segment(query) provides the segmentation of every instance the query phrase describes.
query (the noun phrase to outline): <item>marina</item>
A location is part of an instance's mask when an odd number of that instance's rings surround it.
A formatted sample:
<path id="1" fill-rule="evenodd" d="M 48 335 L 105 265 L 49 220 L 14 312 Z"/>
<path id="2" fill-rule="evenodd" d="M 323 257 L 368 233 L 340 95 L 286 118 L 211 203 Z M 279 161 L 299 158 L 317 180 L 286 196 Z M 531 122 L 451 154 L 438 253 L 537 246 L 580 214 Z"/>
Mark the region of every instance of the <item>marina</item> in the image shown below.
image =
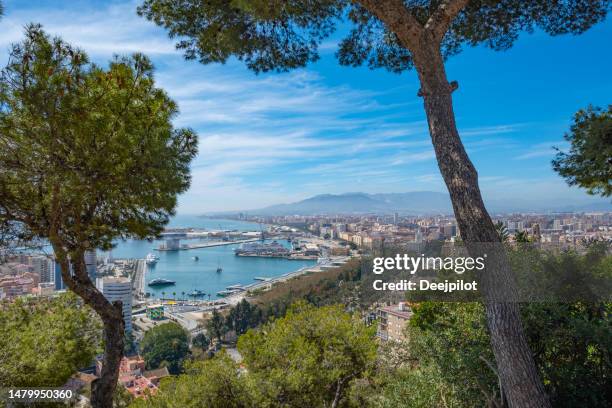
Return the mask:
<path id="1" fill-rule="evenodd" d="M 148 263 L 142 262 L 143 273 L 138 276 L 133 286 L 138 287 L 137 293 L 149 294 L 148 299 L 187 299 L 212 300 L 231 295 L 223 292 L 230 286 L 239 284 L 246 288 L 253 284 L 261 284 L 268 285 L 270 281 L 256 280 L 255 277 L 272 279 L 316 264 L 316 260 L 292 260 L 279 258 L 247 257 L 235 256 L 234 250 L 240 247 L 241 243 L 231 242 L 224 242 L 224 245 L 209 246 L 183 251 L 160 251 L 155 254 L 156 258 L 155 262 Z M 257 231 L 261 228 L 259 224 L 228 220 L 210 220 L 199 217 L 175 217 L 169 227 L 192 227 L 217 231 L 221 229 L 240 231 Z M 144 259 L 163 241 L 151 241 L 129 240 L 118 243 L 116 248 L 108 256 L 115 258 Z M 175 281 L 175 285 L 151 286 L 147 284 L 156 279 L 164 279 Z M 291 243 L 279 239 L 280 243 L 290 249 Z M 266 239 L 266 243 L 273 242 Z M 254 240 L 261 242 L 260 238 Z"/>

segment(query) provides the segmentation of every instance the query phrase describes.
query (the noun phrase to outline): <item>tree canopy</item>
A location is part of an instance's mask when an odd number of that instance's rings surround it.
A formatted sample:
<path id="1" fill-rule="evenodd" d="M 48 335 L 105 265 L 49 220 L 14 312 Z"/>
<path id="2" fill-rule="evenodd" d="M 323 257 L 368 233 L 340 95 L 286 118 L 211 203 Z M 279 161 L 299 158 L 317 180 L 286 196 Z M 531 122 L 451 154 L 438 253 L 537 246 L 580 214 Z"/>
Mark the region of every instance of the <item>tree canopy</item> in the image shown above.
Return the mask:
<path id="1" fill-rule="evenodd" d="M 181 373 L 183 362 L 190 354 L 188 336 L 187 332 L 178 324 L 170 322 L 155 327 L 146 332 L 141 344 L 141 352 L 145 361 L 147 369 L 155 369 L 161 367 L 167 367 L 170 373 L 175 374 Z"/>
<path id="2" fill-rule="evenodd" d="M 187 363 L 183 374 L 176 377 L 167 378 L 162 380 L 159 391 L 153 397 L 145 399 L 137 399 L 131 407 L 135 408 L 171 408 L 175 407 L 196 408 L 200 407 L 213 408 L 258 408 L 257 403 L 253 399 L 249 381 L 246 375 L 238 375 L 238 365 L 224 353 L 213 358 L 202 361 L 196 361 Z"/>
<path id="3" fill-rule="evenodd" d="M 559 151 L 552 163 L 554 170 L 564 177 L 569 185 L 576 185 L 585 189 L 590 194 L 595 195 L 608 196 L 612 195 L 612 104 L 607 110 L 590 106 L 586 109 L 578 111 L 574 117 L 574 122 L 570 128 L 570 132 L 565 135 L 565 140 L 571 144 L 568 152 Z"/>
<path id="4" fill-rule="evenodd" d="M 258 329 L 249 331 L 239 338 L 238 347 L 251 376 L 258 385 L 257 389 L 261 392 L 261 398 L 274 406 L 286 404 L 290 406 L 338 406 L 344 397 L 352 381 L 363 376 L 365 371 L 372 365 L 376 357 L 376 346 L 373 340 L 374 334 L 372 327 L 366 327 L 363 322 L 344 312 L 339 306 L 329 306 L 318 308 L 302 303 L 297 303 L 288 312 L 286 316 L 265 325 Z"/>
<path id="5" fill-rule="evenodd" d="M 394 13 L 396 24 L 411 27 L 415 21 L 423 26 L 445 21 L 453 10 L 438 11 L 442 3 L 452 3 L 451 7 L 463 7 L 456 17 L 442 25 L 437 35 L 443 37 L 442 50 L 446 57 L 458 53 L 463 46 L 484 45 L 497 51 L 511 47 L 521 31 L 531 32 L 540 29 L 552 35 L 583 32 L 604 18 L 610 7 L 608 0 L 540 0 L 527 2 L 519 0 L 479 0 L 451 2 L 439 0 L 395 0 L 380 2 L 369 0 L 323 0 L 317 1 L 299 0 L 281 1 L 259 0 L 212 0 L 204 3 L 196 0 L 144 0 L 138 10 L 139 14 L 167 29 L 171 37 L 178 37 L 177 48 L 183 50 L 187 59 L 198 59 L 201 63 L 225 62 L 233 55 L 255 72 L 284 71 L 303 66 L 319 59 L 318 46 L 340 26 L 344 28 L 347 21 L 350 28 L 345 38 L 340 42 L 337 56 L 341 64 L 354 66 L 366 64 L 371 68 L 384 68 L 393 72 L 400 72 L 413 67 L 412 55 L 399 40 L 397 31 L 380 21 L 373 11 L 378 6 Z"/>
<path id="6" fill-rule="evenodd" d="M 26 40 L 12 46 L 9 61 L 0 79 L 0 218 L 19 222 L 31 235 L 47 238 L 54 224 L 61 240 L 69 248 L 86 244 L 91 248 L 109 248 L 115 238 L 130 236 L 152 238 L 159 233 L 176 206 L 176 195 L 186 190 L 190 183 L 189 164 L 197 151 L 195 134 L 187 129 L 174 129 L 171 122 L 178 112 L 176 104 L 160 89 L 155 87 L 151 61 L 139 54 L 113 60 L 107 70 L 90 63 L 86 54 L 57 38 L 51 39 L 36 24 L 26 28 Z"/>
<path id="7" fill-rule="evenodd" d="M 223 352 L 209 360 L 186 363 L 184 374 L 163 382 L 160 391 L 150 399 L 138 401 L 136 406 L 149 407 L 296 407 L 332 407 L 348 406 L 348 392 L 353 382 L 364 377 L 376 359 L 376 344 L 372 327 L 366 327 L 361 320 L 346 313 L 338 305 L 319 308 L 300 302 L 292 306 L 285 317 L 275 320 L 256 329 L 252 329 L 239 338 L 238 349 L 244 359 L 239 366 Z"/>
<path id="8" fill-rule="evenodd" d="M 18 299 L 14 302 L 0 304 L 0 386 L 41 387 L 57 387 L 63 385 L 78 369 L 89 365 L 100 348 L 101 323 L 91 309 L 83 304 L 75 295 L 67 293 L 53 298 Z"/>
<path id="9" fill-rule="evenodd" d="M 23 42 L 11 46 L 8 63 L 0 75 L 0 230 L 0 237 L 13 233 L 21 240 L 43 239 L 49 241 L 62 271 L 62 278 L 68 288 L 84 299 L 102 319 L 104 326 L 105 347 L 102 374 L 92 385 L 92 405 L 99 407 L 110 407 L 117 380 L 119 364 L 123 351 L 123 320 L 120 302 L 111 303 L 96 289 L 87 272 L 84 257 L 85 251 L 96 248 L 109 249 L 118 237 L 152 238 L 158 235 L 175 211 L 177 194 L 186 191 L 190 182 L 190 163 L 197 152 L 197 138 L 191 130 L 174 128 L 172 120 L 178 113 L 176 104 L 155 84 L 152 63 L 142 54 L 114 58 L 106 69 L 91 63 L 85 53 L 56 38 L 50 38 L 39 25 L 28 25 Z"/>
<path id="10" fill-rule="evenodd" d="M 207 320 L 205 325 L 208 334 L 211 339 L 215 338 L 219 341 L 221 341 L 222 337 L 226 333 L 228 329 L 222 316 L 217 309 L 213 309 L 211 318 Z"/>

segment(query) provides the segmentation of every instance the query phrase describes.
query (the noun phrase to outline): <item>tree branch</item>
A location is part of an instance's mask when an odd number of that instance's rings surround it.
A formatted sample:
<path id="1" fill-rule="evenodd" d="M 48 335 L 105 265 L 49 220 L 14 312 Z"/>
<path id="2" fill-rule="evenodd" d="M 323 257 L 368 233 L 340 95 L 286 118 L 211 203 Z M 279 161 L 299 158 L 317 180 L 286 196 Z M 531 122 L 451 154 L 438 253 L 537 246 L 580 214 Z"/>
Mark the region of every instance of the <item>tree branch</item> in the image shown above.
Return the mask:
<path id="1" fill-rule="evenodd" d="M 403 0 L 351 0 L 355 3 L 361 6 L 369 11 L 373 14 L 387 26 L 389 30 L 396 34 L 404 46 L 410 50 L 418 48 L 421 36 L 423 32 L 423 27 L 405 5 Z"/>
<path id="2" fill-rule="evenodd" d="M 440 4 L 436 10 L 430 17 L 425 25 L 424 29 L 432 32 L 435 39 L 439 42 L 441 42 L 445 34 L 448 30 L 452 22 L 462 9 L 466 7 L 470 0 L 445 0 Z"/>

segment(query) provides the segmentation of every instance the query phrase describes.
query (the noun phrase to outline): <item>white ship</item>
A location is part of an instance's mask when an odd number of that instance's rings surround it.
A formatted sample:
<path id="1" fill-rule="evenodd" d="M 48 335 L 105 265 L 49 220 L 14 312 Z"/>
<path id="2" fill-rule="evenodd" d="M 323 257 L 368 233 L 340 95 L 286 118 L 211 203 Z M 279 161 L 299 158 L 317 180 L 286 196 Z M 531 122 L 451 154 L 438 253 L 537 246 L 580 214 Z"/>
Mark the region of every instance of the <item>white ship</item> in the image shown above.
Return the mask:
<path id="1" fill-rule="evenodd" d="M 158 256 L 152 253 L 148 253 L 150 254 L 147 254 L 146 259 L 145 257 L 146 264 L 151 265 L 156 264 L 159 258 Z"/>

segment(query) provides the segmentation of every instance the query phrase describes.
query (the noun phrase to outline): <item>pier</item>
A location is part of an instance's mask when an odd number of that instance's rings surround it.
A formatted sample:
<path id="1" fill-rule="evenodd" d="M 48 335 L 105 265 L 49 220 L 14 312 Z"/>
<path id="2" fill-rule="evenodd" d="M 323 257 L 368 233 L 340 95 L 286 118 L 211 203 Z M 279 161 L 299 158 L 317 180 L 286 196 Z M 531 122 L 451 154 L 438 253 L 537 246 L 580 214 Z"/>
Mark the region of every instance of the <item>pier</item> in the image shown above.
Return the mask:
<path id="1" fill-rule="evenodd" d="M 133 295 L 136 300 L 142 300 L 145 296 L 145 283 L 146 263 L 144 259 L 137 259 L 134 273 L 132 277 L 132 285 Z"/>
<path id="2" fill-rule="evenodd" d="M 250 239 L 239 240 L 233 241 L 218 241 L 204 242 L 192 244 L 184 244 L 177 247 L 173 246 L 167 247 L 159 247 L 154 250 L 161 251 L 175 251 L 182 250 L 197 249 L 229 245 L 240 244 L 259 241 L 259 238 L 252 238 Z"/>

